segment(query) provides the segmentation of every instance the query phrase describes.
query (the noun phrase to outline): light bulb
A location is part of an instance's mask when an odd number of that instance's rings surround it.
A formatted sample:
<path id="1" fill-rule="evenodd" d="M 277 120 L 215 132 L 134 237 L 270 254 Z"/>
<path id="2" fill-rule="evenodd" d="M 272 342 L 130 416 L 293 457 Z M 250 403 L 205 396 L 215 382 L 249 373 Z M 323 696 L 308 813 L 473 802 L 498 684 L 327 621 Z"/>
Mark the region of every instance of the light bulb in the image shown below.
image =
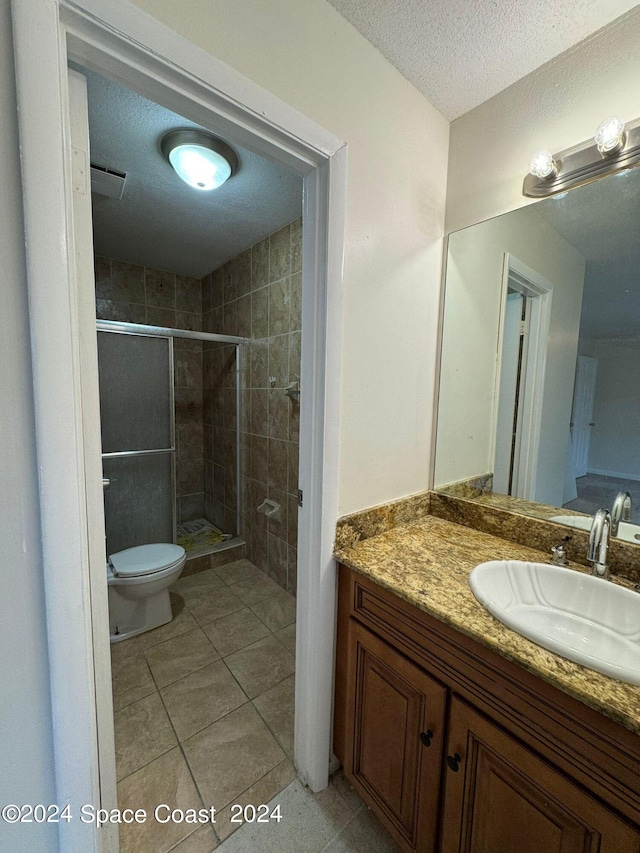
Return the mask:
<path id="1" fill-rule="evenodd" d="M 594 138 L 598 151 L 602 154 L 609 154 L 619 149 L 623 146 L 625 138 L 624 128 L 625 124 L 622 118 L 614 116 L 605 120 L 599 125 Z"/>
<path id="2" fill-rule="evenodd" d="M 530 162 L 529 169 L 530 173 L 536 177 L 541 179 L 545 179 L 557 175 L 557 165 L 554 160 L 551 152 L 546 148 L 535 153 Z"/>
<path id="3" fill-rule="evenodd" d="M 238 159 L 232 148 L 223 141 L 205 131 L 198 129 L 177 129 L 167 133 L 161 138 L 160 149 L 180 178 L 190 186 L 198 190 L 213 190 L 221 186 L 238 168 Z"/>
<path id="4" fill-rule="evenodd" d="M 231 176 L 231 166 L 223 156 L 214 151 L 195 144 L 177 145 L 168 155 L 172 166 L 183 181 L 198 190 L 212 190 L 222 185 Z"/>

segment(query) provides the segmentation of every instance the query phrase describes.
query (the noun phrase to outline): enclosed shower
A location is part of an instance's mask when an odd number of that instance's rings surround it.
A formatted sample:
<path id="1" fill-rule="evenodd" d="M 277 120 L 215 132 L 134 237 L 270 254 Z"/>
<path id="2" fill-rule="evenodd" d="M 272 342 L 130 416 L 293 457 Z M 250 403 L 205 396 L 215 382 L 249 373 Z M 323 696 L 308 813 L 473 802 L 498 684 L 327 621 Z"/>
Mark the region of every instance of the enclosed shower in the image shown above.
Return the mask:
<path id="1" fill-rule="evenodd" d="M 107 553 L 155 542 L 178 542 L 191 557 L 242 544 L 241 483 L 241 444 L 242 402 L 241 373 L 243 338 L 181 329 L 104 320 L 97 320 L 97 329 Z"/>

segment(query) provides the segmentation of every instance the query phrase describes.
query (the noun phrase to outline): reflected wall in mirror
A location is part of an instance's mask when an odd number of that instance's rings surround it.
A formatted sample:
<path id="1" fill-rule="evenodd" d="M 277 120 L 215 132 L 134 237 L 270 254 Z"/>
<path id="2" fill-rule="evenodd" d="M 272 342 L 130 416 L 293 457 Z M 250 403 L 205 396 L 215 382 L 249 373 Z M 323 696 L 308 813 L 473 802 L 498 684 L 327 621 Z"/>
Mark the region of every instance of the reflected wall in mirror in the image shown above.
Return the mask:
<path id="1" fill-rule="evenodd" d="M 640 168 L 610 177 L 451 234 L 448 245 L 434 484 L 437 490 L 512 507 L 541 518 L 574 517 L 576 526 L 585 526 L 575 513 L 593 514 L 599 506 L 611 508 L 617 493 L 624 491 L 632 495 L 632 522 L 640 524 Z"/>

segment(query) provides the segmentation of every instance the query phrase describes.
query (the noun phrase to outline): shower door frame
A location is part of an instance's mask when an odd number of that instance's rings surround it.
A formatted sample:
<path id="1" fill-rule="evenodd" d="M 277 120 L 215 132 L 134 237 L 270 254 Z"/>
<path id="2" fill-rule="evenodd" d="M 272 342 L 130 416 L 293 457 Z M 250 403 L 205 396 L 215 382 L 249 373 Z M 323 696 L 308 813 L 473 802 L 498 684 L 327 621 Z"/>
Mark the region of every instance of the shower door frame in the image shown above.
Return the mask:
<path id="1" fill-rule="evenodd" d="M 77 241 L 86 230 L 73 221 L 73 197 L 87 182 L 81 158 L 76 161 L 71 143 L 70 100 L 67 64 L 69 59 L 114 79 L 199 124 L 216 126 L 219 133 L 294 170 L 303 180 L 303 270 L 300 487 L 304 492 L 298 536 L 297 660 L 294 752 L 299 778 L 316 792 L 327 786 L 331 746 L 335 629 L 336 576 L 333 546 L 338 509 L 338 461 L 342 334 L 342 291 L 346 201 L 346 144 L 254 82 L 126 0 L 11 0 L 24 212 L 44 582 L 46 600 L 55 777 L 60 802 L 116 805 L 115 762 L 107 757 L 107 768 L 98 760 L 99 748 L 113 743 L 113 720 L 104 715 L 111 706 L 107 649 L 93 628 L 107 621 L 106 581 L 91 585 L 104 569 L 94 557 L 105 545 L 97 540 L 103 519 L 100 459 L 94 443 L 99 431 L 94 315 L 92 319 L 93 345 L 88 334 L 91 294 L 77 274 L 77 260 L 87 249 Z M 58 826 L 63 849 L 118 850 L 109 828 L 76 822 Z M 84 665 L 68 677 L 71 648 Z"/>
<path id="2" fill-rule="evenodd" d="M 173 542 L 177 537 L 177 504 L 176 459 L 175 405 L 174 362 L 174 349 L 173 340 L 177 338 L 234 345 L 235 351 L 236 425 L 236 531 L 234 536 L 242 538 L 244 534 L 242 520 L 242 445 L 241 436 L 243 411 L 241 382 L 242 372 L 242 345 L 249 342 L 248 338 L 206 332 L 99 319 L 95 322 L 97 332 L 155 337 L 168 339 L 171 343 L 169 351 L 170 365 L 170 403 L 171 407 L 170 424 L 171 448 L 157 450 L 127 451 L 102 453 L 102 459 L 172 452 L 172 518 Z"/>

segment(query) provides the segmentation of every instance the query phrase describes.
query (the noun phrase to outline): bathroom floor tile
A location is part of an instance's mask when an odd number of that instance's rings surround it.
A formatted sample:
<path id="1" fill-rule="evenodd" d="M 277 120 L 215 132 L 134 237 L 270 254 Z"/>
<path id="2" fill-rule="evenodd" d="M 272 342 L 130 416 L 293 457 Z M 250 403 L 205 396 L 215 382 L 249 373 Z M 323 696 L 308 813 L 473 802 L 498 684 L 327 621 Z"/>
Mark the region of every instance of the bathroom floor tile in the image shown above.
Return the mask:
<path id="1" fill-rule="evenodd" d="M 124 641 L 112 645 L 112 687 L 114 710 L 118 710 L 156 691 L 157 689 L 152 677 L 148 664 L 137 642 L 131 645 L 127 645 L 132 641 Z"/>
<path id="2" fill-rule="evenodd" d="M 295 655 L 296 647 L 296 624 L 295 622 L 280 630 L 275 632 L 275 636 L 288 648 L 291 653 Z"/>
<path id="3" fill-rule="evenodd" d="M 157 758 L 177 745 L 177 740 L 161 699 L 159 693 L 154 693 L 114 713 L 116 769 L 117 779 L 119 781 Z"/>
<path id="4" fill-rule="evenodd" d="M 284 590 L 281 590 L 274 595 L 253 605 L 251 608 L 256 615 L 260 618 L 271 631 L 276 632 L 296 621 L 296 599 Z"/>
<path id="5" fill-rule="evenodd" d="M 161 689 L 161 695 L 180 742 L 185 740 L 248 701 L 246 696 L 223 662 L 219 661 Z"/>
<path id="6" fill-rule="evenodd" d="M 296 777 L 290 757 L 293 741 L 293 703 L 295 656 L 295 600 L 248 560 L 241 559 L 179 579 L 171 590 L 173 622 L 111 646 L 116 738 L 119 807 L 147 808 L 149 815 L 160 801 L 179 808 L 186 796 L 196 795 L 195 807 L 214 805 L 218 810 L 215 827 L 186 824 L 158 824 L 152 819 L 140 827 L 125 827 L 121 833 L 121 850 L 160 853 L 210 853 L 240 825 L 231 822 L 230 803 L 257 804 L 268 802 Z"/>
<path id="7" fill-rule="evenodd" d="M 271 635 L 225 658 L 225 662 L 247 695 L 253 699 L 292 674 L 295 669 L 295 660 L 293 656 L 272 634 Z"/>
<path id="8" fill-rule="evenodd" d="M 250 805 L 258 806 L 269 802 L 292 781 L 296 778 L 295 768 L 290 760 L 283 760 L 264 776 L 242 793 L 234 798 L 233 803 L 243 806 Z M 230 820 L 237 815 L 231 812 L 231 807 L 227 806 L 216 813 L 216 832 L 221 842 L 243 825 Z"/>
<path id="9" fill-rule="evenodd" d="M 203 630 L 219 653 L 223 658 L 268 635 L 270 631 L 263 622 L 247 607 L 203 626 Z"/>
<path id="10" fill-rule="evenodd" d="M 252 606 L 265 599 L 278 593 L 283 588 L 261 571 L 259 576 L 252 577 L 232 584 L 230 588 L 246 605 Z"/>
<path id="11" fill-rule="evenodd" d="M 174 638 L 190 631 L 198 627 L 197 623 L 186 606 L 182 598 L 175 593 L 171 593 L 171 599 L 173 615 L 172 621 L 153 630 L 140 634 L 138 638 L 141 649 L 146 649 L 158 644 Z"/>
<path id="12" fill-rule="evenodd" d="M 371 810 L 365 807 L 361 809 L 358 813 L 323 850 L 323 853 L 401 853 L 401 849 L 390 836 Z"/>
<path id="13" fill-rule="evenodd" d="M 202 808 L 202 803 L 188 767 L 180 748 L 175 748 L 129 776 L 118 784 L 118 803 L 120 808 L 144 809 L 148 816 L 146 823 L 120 824 L 120 853 L 164 853 L 191 834 L 194 828 L 192 824 L 174 822 L 160 823 L 154 819 L 153 812 L 157 805 L 166 804 L 173 808 Z"/>
<path id="14" fill-rule="evenodd" d="M 218 841 L 211 826 L 203 826 L 173 847 L 172 846 L 170 853 L 211 853 L 218 847 Z"/>
<path id="15" fill-rule="evenodd" d="M 183 743 L 183 748 L 193 775 L 207 807 L 212 806 L 219 809 L 234 801 L 236 797 L 261 778 L 284 759 L 285 755 L 251 704 L 247 703 Z"/>
<path id="16" fill-rule="evenodd" d="M 171 587 L 172 592 L 178 593 L 184 600 L 188 607 L 192 603 L 197 603 L 197 600 L 207 595 L 215 589 L 222 589 L 226 586 L 223 581 L 213 569 L 209 569 L 180 579 Z"/>
<path id="17" fill-rule="evenodd" d="M 337 791 L 330 786 L 318 794 L 313 794 L 295 779 L 268 804 L 273 808 L 279 803 L 282 821 L 262 825 L 247 823 L 223 842 L 218 849 L 222 853 L 246 853 L 253 850 L 262 853 L 281 853 L 288 850 L 297 853 L 320 853 L 349 821 L 354 819 L 354 815 Z"/>
<path id="18" fill-rule="evenodd" d="M 154 679 L 159 687 L 163 687 L 218 660 L 220 656 L 200 628 L 145 650 L 145 654 Z"/>
<path id="19" fill-rule="evenodd" d="M 292 675 L 254 699 L 254 706 L 288 756 L 292 759 L 293 753 L 294 729 L 295 676 Z"/>
<path id="20" fill-rule="evenodd" d="M 342 796 L 355 813 L 357 811 L 364 806 L 363 800 L 355 790 L 349 781 L 345 777 L 342 767 L 331 776 L 330 782 Z"/>
<path id="21" fill-rule="evenodd" d="M 249 561 L 245 559 L 241 559 L 234 562 L 225 564 L 216 568 L 215 571 L 224 582 L 229 585 L 244 580 L 257 577 L 264 574 L 254 565 Z"/>
<path id="22" fill-rule="evenodd" d="M 193 603 L 188 605 L 193 616 L 201 626 L 214 621 L 238 610 L 242 609 L 244 605 L 241 599 L 233 593 L 229 587 L 224 586 L 210 592 Z"/>

